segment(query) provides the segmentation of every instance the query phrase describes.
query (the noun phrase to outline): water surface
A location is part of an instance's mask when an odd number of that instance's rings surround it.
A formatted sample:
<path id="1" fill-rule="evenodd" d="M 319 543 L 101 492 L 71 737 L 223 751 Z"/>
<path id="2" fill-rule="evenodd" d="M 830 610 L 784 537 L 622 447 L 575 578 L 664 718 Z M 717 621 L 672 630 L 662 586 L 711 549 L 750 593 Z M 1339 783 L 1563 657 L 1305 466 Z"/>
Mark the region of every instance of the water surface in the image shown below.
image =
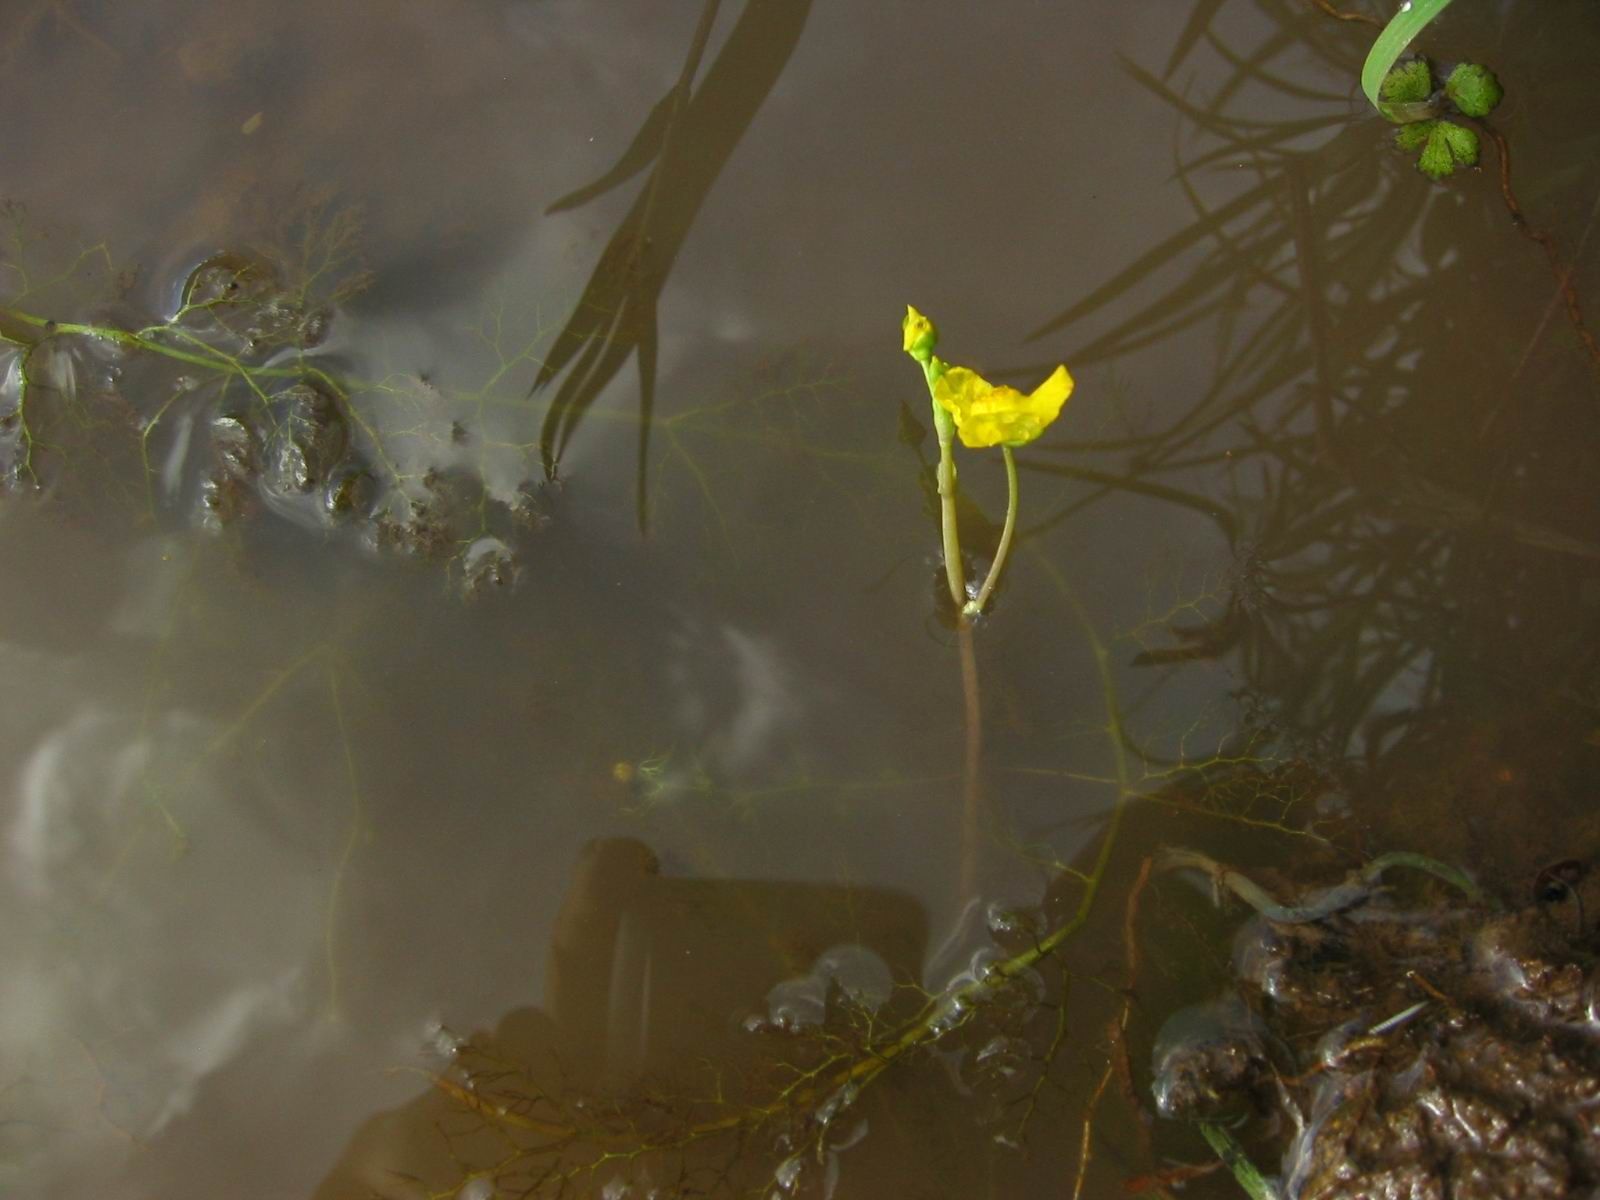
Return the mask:
<path id="1" fill-rule="evenodd" d="M 1210 1153 L 1190 1129 L 1145 1126 L 1149 1050 L 1166 1008 L 1205 999 L 1225 965 L 1228 917 L 1176 882 L 1146 909 L 1132 979 L 1121 924 L 1141 856 L 1163 841 L 1324 879 L 1377 849 L 1428 850 L 1521 897 L 1538 866 L 1592 845 L 1600 543 L 1595 533 L 1597 359 L 1584 322 L 1596 283 L 1595 15 L 1581 2 L 1454 7 L 1429 49 L 1498 71 L 1517 226 L 1487 134 L 1483 169 L 1432 186 L 1390 144 L 1355 87 L 1371 29 L 1286 0 L 1163 7 L 741 1 L 722 3 L 200 4 L 138 5 L 23 4 L 0 42 L 8 78 L 0 518 L 0 821 L 5 825 L 0 997 L 0 1181 L 15 1196 L 972 1195 L 1096 1195 Z M 908 301 L 940 321 L 945 355 L 1025 388 L 1065 360 L 1079 388 L 1060 424 L 1022 453 L 1021 546 L 992 612 L 972 632 L 983 744 L 972 759 L 960 641 L 943 603 L 926 391 L 896 337 Z M 984 564 L 1004 513 L 1003 475 L 993 454 L 962 457 L 965 545 Z M 974 1008 L 937 999 L 1045 940 L 1051 951 Z M 145 349 L 41 322 L 132 333 Z M 1138 1018 L 1106 1034 L 1130 983 Z"/>

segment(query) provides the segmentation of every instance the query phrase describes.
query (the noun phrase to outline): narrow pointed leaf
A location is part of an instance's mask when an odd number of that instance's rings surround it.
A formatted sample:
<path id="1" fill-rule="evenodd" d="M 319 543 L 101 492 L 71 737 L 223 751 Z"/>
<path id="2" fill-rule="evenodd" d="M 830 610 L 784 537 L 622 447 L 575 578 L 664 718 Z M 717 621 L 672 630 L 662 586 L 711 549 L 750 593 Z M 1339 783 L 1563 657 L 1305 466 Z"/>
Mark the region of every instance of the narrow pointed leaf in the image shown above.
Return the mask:
<path id="1" fill-rule="evenodd" d="M 548 215 L 576 208 L 619 186 L 639 173 L 656 160 L 664 143 L 677 100 L 678 90 L 676 84 L 654 107 L 630 144 L 612 167 L 592 182 L 558 199 L 544 211 Z"/>

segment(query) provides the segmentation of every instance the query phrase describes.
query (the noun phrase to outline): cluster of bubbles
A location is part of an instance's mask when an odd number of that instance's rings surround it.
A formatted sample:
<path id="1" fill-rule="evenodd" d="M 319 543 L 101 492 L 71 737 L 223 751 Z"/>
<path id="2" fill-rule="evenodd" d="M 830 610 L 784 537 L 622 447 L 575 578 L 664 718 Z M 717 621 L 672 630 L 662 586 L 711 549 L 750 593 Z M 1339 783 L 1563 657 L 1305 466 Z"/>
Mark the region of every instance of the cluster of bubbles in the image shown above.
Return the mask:
<path id="1" fill-rule="evenodd" d="M 822 1027 L 842 999 L 864 1012 L 877 1012 L 888 1001 L 893 990 L 893 980 L 888 966 L 874 951 L 857 944 L 840 944 L 819 955 L 806 975 L 780 982 L 768 992 L 766 1012 L 748 1017 L 743 1026 L 750 1032 L 774 1031 L 794 1034 Z"/>

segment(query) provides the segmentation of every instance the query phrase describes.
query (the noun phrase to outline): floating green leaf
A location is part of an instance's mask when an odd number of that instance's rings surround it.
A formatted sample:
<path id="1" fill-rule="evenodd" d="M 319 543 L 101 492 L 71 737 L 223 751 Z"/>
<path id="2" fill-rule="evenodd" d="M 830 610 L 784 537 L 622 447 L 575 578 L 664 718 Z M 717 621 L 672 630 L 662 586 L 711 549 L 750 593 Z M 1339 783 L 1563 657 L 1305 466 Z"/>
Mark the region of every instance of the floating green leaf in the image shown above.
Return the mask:
<path id="1" fill-rule="evenodd" d="M 1437 181 L 1453 173 L 1460 166 L 1473 166 L 1477 161 L 1479 144 L 1477 135 L 1474 131 L 1448 121 L 1427 122 L 1428 132 L 1418 163 L 1419 170 Z"/>
<path id="2" fill-rule="evenodd" d="M 1477 64 L 1463 62 L 1455 67 L 1446 81 L 1445 90 L 1450 99 L 1463 114 L 1477 118 L 1485 117 L 1503 99 L 1503 89 L 1492 72 Z"/>
<path id="3" fill-rule="evenodd" d="M 1410 151 L 1419 150 L 1425 145 L 1437 121 L 1425 121 L 1403 124 L 1395 130 L 1394 139 L 1396 146 L 1403 150 Z"/>
<path id="4" fill-rule="evenodd" d="M 1427 59 L 1415 58 L 1395 66 L 1382 81 L 1379 94 L 1385 102 L 1404 103 L 1426 101 L 1433 89 L 1431 73 Z"/>

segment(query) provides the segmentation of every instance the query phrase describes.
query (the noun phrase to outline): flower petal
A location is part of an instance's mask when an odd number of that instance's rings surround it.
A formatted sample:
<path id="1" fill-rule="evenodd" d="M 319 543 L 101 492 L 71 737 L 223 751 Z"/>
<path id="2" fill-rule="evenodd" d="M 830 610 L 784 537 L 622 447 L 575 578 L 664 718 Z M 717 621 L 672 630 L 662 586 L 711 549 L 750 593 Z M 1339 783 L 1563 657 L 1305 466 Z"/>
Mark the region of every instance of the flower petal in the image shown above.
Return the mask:
<path id="1" fill-rule="evenodd" d="M 1059 364 L 1053 373 L 1030 394 L 1027 400 L 1028 409 L 1040 422 L 1039 433 L 1057 418 L 1063 406 L 1074 390 L 1075 382 L 1065 366 Z"/>
<path id="2" fill-rule="evenodd" d="M 952 367 L 934 384 L 934 400 L 953 417 L 961 442 L 970 448 L 981 448 L 1001 444 L 1016 446 L 1031 442 L 1057 417 L 1073 387 L 1073 380 L 1062 365 L 1032 393 L 1026 396 L 1013 388 L 990 384 L 968 368 Z"/>

